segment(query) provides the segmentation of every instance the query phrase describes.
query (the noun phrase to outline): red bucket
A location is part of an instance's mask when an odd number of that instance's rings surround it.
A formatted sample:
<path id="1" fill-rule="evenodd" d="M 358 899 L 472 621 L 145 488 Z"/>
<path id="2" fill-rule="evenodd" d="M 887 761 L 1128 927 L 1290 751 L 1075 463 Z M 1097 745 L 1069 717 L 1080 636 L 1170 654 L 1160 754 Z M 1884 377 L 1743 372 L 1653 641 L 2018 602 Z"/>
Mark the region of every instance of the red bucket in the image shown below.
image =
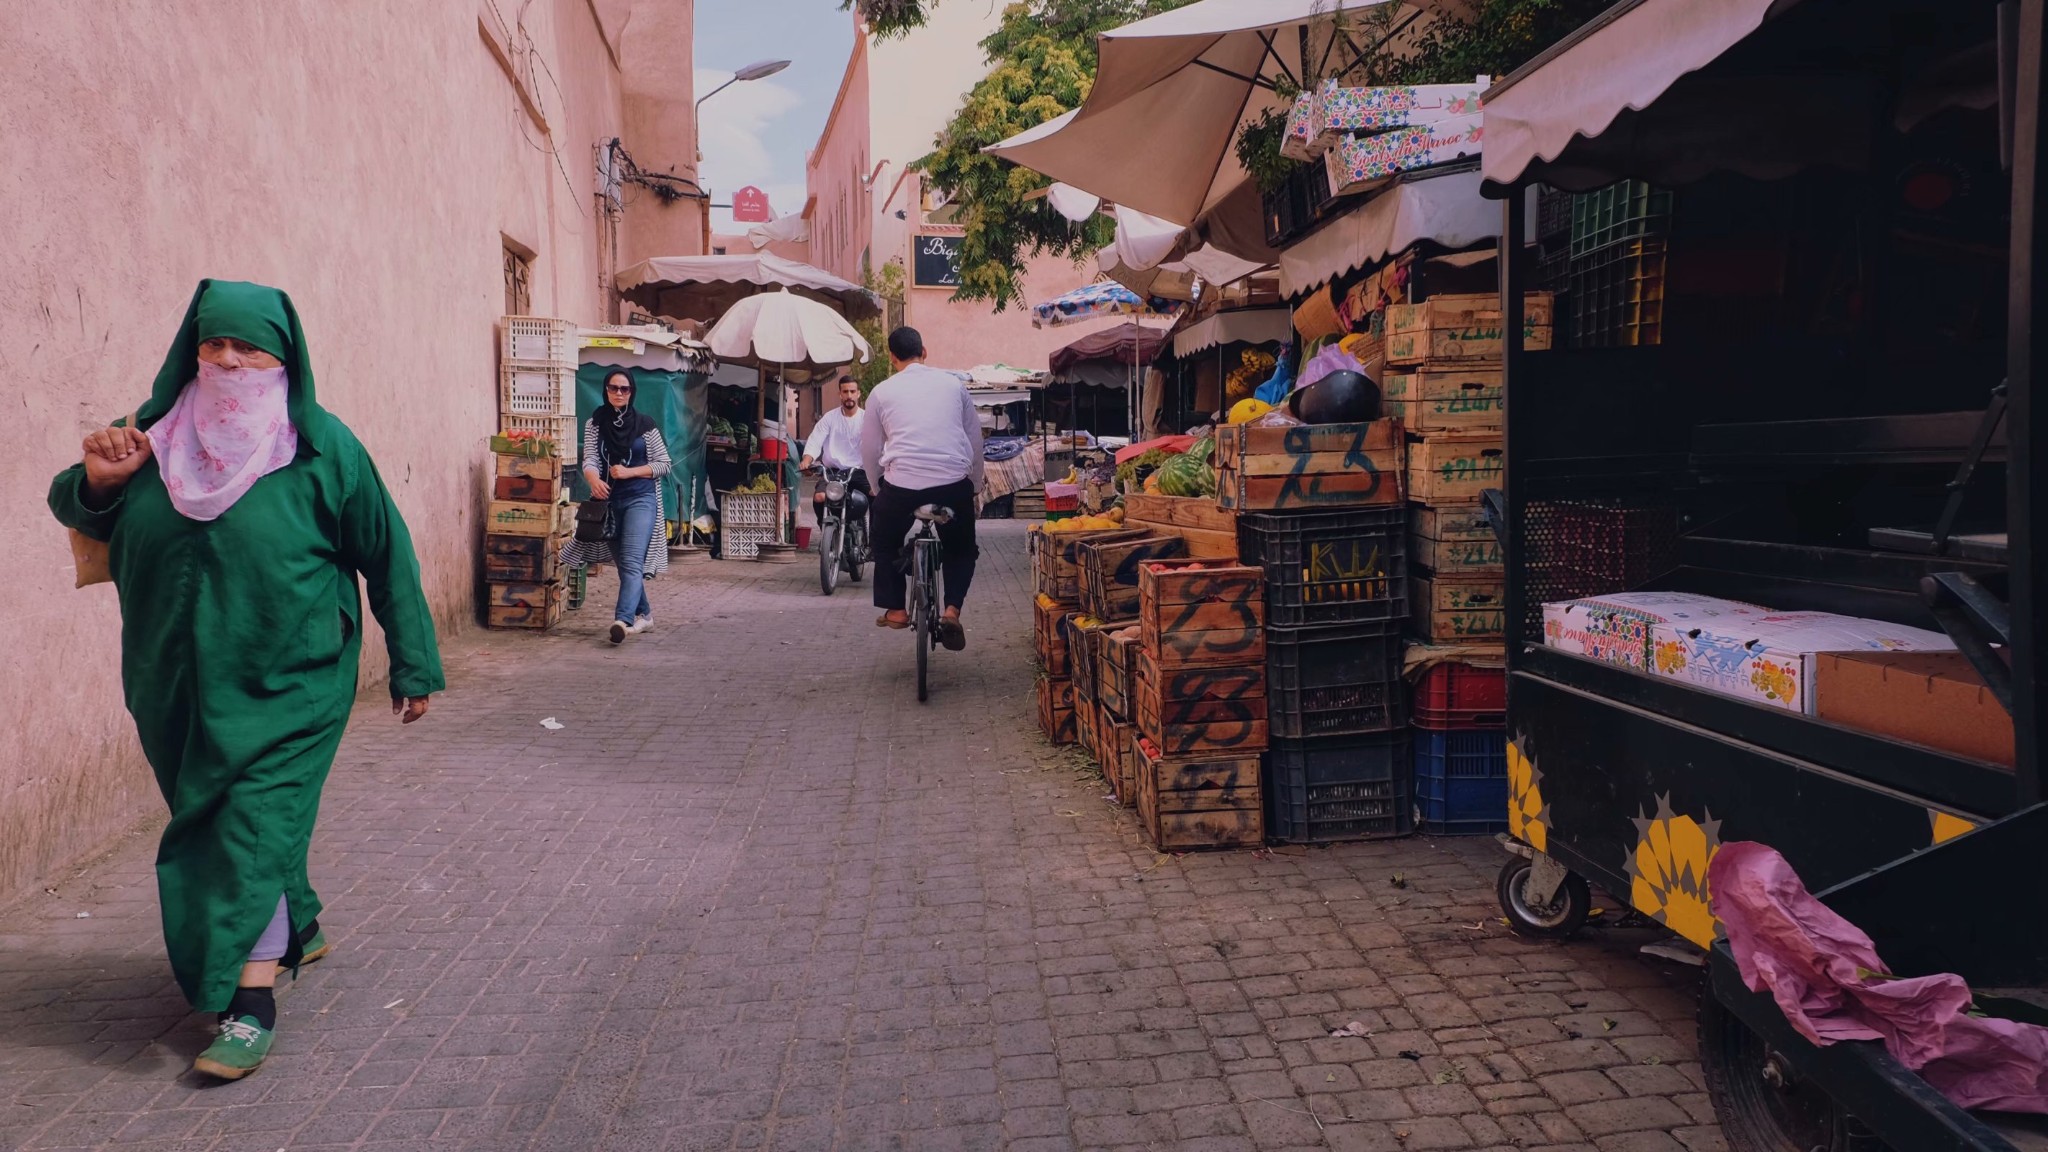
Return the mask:
<path id="1" fill-rule="evenodd" d="M 796 546 L 798 550 L 803 550 L 808 548 L 812 537 L 813 529 L 807 526 L 799 526 L 796 530 Z"/>
<path id="2" fill-rule="evenodd" d="M 762 440 L 759 445 L 757 459 L 766 461 L 777 462 L 788 459 L 788 445 L 786 441 L 778 440 Z"/>

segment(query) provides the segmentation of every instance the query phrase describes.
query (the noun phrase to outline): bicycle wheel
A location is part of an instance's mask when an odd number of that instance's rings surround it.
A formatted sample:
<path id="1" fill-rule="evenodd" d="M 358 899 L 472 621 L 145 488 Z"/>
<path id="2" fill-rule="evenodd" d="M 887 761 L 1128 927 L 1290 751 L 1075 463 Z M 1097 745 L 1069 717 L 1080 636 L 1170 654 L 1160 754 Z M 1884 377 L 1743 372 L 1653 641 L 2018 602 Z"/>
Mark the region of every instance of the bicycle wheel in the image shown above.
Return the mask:
<path id="1" fill-rule="evenodd" d="M 922 703 L 928 700 L 928 663 L 931 646 L 930 637 L 934 623 L 930 609 L 928 590 L 932 575 L 929 562 L 929 549 L 922 540 L 915 545 L 913 570 L 914 585 L 911 591 L 916 650 L 917 700 Z"/>
<path id="2" fill-rule="evenodd" d="M 819 575 L 822 595 L 830 596 L 834 593 L 839 573 L 841 552 L 840 545 L 844 535 L 844 528 L 836 522 L 829 522 L 820 526 L 819 553 Z"/>

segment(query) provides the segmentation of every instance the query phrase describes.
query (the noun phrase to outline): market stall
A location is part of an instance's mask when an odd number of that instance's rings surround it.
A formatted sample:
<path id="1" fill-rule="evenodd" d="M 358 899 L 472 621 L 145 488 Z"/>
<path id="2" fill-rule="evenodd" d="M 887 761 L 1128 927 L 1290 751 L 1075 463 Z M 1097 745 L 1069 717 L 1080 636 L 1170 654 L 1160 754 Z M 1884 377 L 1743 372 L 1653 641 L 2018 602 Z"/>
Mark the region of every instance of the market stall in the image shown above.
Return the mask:
<path id="1" fill-rule="evenodd" d="M 634 407 L 655 420 L 674 464 L 671 474 L 661 482 L 662 504 L 670 518 L 665 530 L 672 544 L 688 544 L 683 528 L 707 508 L 706 461 L 709 385 L 715 363 L 707 346 L 657 326 L 620 326 L 579 332 L 579 364 L 575 379 L 575 425 L 578 432 L 603 403 L 603 378 L 615 369 L 628 370 L 636 385 Z M 578 503 L 588 497 L 587 485 L 578 466 L 567 478 L 570 498 Z"/>
<path id="2" fill-rule="evenodd" d="M 1503 910 L 1523 931 L 1567 933 L 1583 918 L 1588 880 L 1711 954 L 1700 1056 L 1733 1148 L 2011 1149 L 2038 1147 L 2040 1127 L 2008 1113 L 2046 1110 L 2038 1060 L 2008 1046 L 2037 1040 L 2048 970 L 2040 885 L 2005 880 L 2036 873 L 2044 830 L 2038 726 L 2047 683 L 2033 514 L 2042 506 L 2031 391 L 2038 376 L 2042 4 L 1912 1 L 1695 4 L 1642 0 L 1487 94 L 1485 177 L 1503 194 L 1539 181 L 1579 191 L 1569 222 L 1571 341 L 1539 355 L 1509 340 L 1506 536 L 1512 832 L 1525 855 L 1502 873 Z M 1503 216 L 1508 286 L 1543 276 L 1513 211 Z M 1939 984 L 1955 995 L 1900 1024 L 1879 1001 Z M 1777 952 L 1823 930 L 1835 971 L 1817 971 Z M 1517 334 L 1517 293 L 1507 293 L 1506 333 Z M 1984 1093 L 1995 1068 L 2015 1089 Z"/>

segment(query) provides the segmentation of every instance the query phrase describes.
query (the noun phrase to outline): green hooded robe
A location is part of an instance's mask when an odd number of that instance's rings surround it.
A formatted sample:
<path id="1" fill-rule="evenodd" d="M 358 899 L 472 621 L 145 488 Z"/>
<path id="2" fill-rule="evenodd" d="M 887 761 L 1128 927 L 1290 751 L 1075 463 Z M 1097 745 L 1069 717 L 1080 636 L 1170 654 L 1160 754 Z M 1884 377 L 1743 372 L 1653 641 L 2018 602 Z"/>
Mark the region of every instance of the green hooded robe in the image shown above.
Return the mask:
<path id="1" fill-rule="evenodd" d="M 285 963 L 298 961 L 297 937 L 322 909 L 307 876 L 307 856 L 320 796 L 355 697 L 361 639 L 357 574 L 367 581 L 369 603 L 387 636 L 393 698 L 427 696 L 445 688 L 434 630 L 409 534 L 366 450 L 342 423 L 318 406 L 304 335 L 290 299 L 278 290 L 254 284 L 202 280 L 136 423 L 145 430 L 164 415 L 196 372 L 199 343 L 217 335 L 239 339 L 278 356 L 288 370 L 290 417 L 300 439 L 294 460 L 262 478 L 217 520 L 195 522 L 173 508 L 157 467 L 146 464 L 105 509 L 88 505 L 82 463 L 57 475 L 48 501 L 59 522 L 106 543 L 122 615 L 122 670 L 126 703 L 171 815 L 156 860 L 169 960 L 186 997 L 201 1011 L 225 1010 L 250 951 L 285 896 L 295 939 Z"/>

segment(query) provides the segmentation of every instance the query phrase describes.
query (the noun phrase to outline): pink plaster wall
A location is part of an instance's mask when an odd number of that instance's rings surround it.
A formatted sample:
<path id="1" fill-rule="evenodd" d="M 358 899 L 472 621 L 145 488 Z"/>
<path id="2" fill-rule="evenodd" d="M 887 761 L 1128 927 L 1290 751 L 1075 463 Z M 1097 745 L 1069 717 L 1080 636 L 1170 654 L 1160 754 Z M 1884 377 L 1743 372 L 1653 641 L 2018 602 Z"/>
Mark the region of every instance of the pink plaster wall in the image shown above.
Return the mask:
<path id="1" fill-rule="evenodd" d="M 223 5 L 130 0 L 117 4 L 21 5 L 0 27 L 0 222 L 0 373 L 10 392 L 0 459 L 0 534 L 10 541 L 11 594 L 0 614 L 0 700 L 0 895 L 90 850 L 161 805 L 135 743 L 118 684 L 118 612 L 110 587 L 75 590 L 66 538 L 43 506 L 50 476 L 77 458 L 81 436 L 140 402 L 196 281 L 206 276 L 260 280 L 290 291 L 305 323 L 322 398 L 366 443 L 413 531 L 435 617 L 449 633 L 472 625 L 488 436 L 497 426 L 495 322 L 503 310 L 502 238 L 534 250 L 534 310 L 593 324 L 604 319 L 609 232 L 594 202 L 594 144 L 621 135 L 660 157 L 677 127 L 673 108 L 628 122 L 624 85 L 591 0 L 537 0 L 529 5 L 365 0 L 347 4 Z M 478 29 L 499 10 L 524 22 L 507 37 L 551 134 L 540 131 Z M 636 232 L 666 246 L 693 229 L 659 216 L 643 227 L 637 204 L 621 222 L 621 257 L 634 253 Z M 690 0 L 601 0 L 605 10 L 657 9 L 687 32 Z M 680 63 L 687 116 L 688 40 L 659 54 L 665 68 Z M 365 680 L 384 672 L 378 634 L 367 637 Z"/>
<path id="2" fill-rule="evenodd" d="M 835 104 L 817 146 L 809 154 L 806 171 L 811 237 L 811 264 L 856 282 L 860 279 L 862 254 L 869 248 L 872 235 L 872 195 L 862 187 L 871 147 L 869 60 L 865 36 L 857 35 Z"/>

